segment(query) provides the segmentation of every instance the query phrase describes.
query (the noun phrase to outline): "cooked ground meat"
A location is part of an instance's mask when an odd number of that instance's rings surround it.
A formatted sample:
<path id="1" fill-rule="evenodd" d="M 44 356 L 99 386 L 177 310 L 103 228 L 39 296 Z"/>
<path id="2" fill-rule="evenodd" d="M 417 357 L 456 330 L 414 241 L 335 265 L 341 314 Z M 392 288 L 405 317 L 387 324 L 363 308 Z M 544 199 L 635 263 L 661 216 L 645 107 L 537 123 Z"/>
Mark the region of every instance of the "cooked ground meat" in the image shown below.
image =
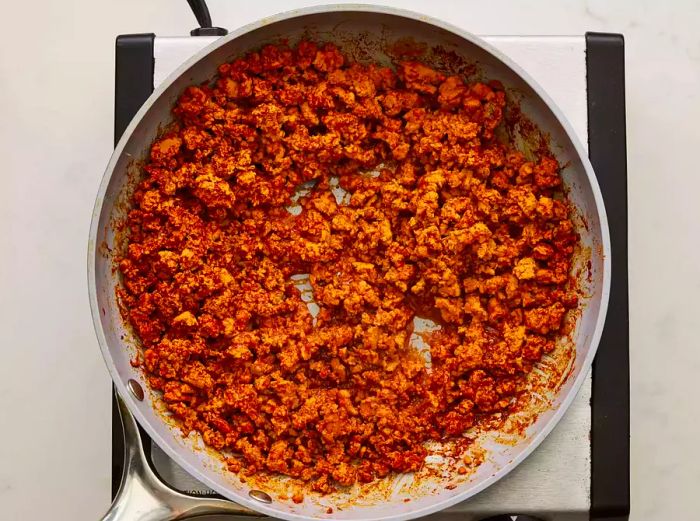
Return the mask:
<path id="1" fill-rule="evenodd" d="M 124 285 L 120 297 L 143 347 L 143 363 L 151 388 L 158 390 L 185 432 L 198 431 L 209 446 L 235 455 L 227 459 L 231 471 L 280 473 L 309 482 L 314 490 L 325 493 L 337 487 L 419 469 L 425 460 L 425 441 L 457 438 L 479 423 L 510 414 L 532 366 L 554 347 L 566 311 L 578 303 L 569 275 L 577 239 L 555 159 L 546 153 L 529 162 L 513 145 L 493 136 L 502 120 L 506 101 L 500 83 L 469 83 L 416 62 L 397 63 L 395 69 L 349 62 L 334 46 L 302 42 L 295 48 L 271 46 L 221 66 L 213 84 L 188 87 L 174 107 L 175 124 L 153 146 L 128 217 L 128 250 L 119 263 Z M 415 317 L 429 317 L 442 327 L 428 337 L 431 364 L 409 343 Z M 301 274 L 306 274 L 319 312 L 312 314 L 298 285 Z M 302 184 L 306 194 L 292 203 Z"/>

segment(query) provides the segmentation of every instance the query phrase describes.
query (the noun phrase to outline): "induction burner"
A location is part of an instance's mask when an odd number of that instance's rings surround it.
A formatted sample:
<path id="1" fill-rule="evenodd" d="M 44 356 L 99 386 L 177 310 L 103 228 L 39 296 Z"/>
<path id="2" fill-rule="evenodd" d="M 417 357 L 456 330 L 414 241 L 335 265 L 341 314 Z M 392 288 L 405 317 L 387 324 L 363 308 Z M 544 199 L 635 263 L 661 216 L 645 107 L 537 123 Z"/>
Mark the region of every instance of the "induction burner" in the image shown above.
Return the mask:
<path id="1" fill-rule="evenodd" d="M 602 520 L 627 520 L 629 509 L 629 352 L 627 242 L 627 199 L 624 76 L 624 39 L 618 34 L 588 33 L 578 36 L 483 36 L 485 40 L 516 61 L 545 89 L 566 115 L 582 142 L 586 144 L 602 191 L 608 215 L 612 248 L 612 284 L 606 323 L 592 371 L 567 412 L 546 440 L 523 462 L 504 478 L 471 499 L 428 517 L 434 520 L 525 520 L 536 519 L 557 521 Z M 215 41 L 224 30 L 210 27 L 194 36 L 172 37 L 143 34 L 121 35 L 116 40 L 115 144 L 133 116 L 155 87 L 183 62 L 205 46 Z M 184 471 L 159 448 L 141 428 L 139 438 L 131 437 L 128 443 L 141 443 L 149 465 L 164 485 L 193 497 L 210 498 L 219 496 Z M 124 465 L 123 432 L 115 400 L 113 428 L 113 496 L 118 491 Z M 224 516 L 205 517 L 212 520 L 247 516 L 235 513 Z"/>

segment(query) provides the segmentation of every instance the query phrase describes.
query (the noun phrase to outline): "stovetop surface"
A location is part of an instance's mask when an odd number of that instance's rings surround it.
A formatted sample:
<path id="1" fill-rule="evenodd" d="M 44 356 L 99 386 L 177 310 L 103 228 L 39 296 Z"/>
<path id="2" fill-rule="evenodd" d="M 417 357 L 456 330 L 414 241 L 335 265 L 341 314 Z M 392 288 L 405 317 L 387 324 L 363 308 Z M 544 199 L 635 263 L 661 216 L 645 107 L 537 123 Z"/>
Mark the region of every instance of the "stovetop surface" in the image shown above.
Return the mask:
<path id="1" fill-rule="evenodd" d="M 558 425 L 537 450 L 507 476 L 473 498 L 429 517 L 435 519 L 458 516 L 464 521 L 508 513 L 529 514 L 564 521 L 590 519 L 592 506 L 591 488 L 593 480 L 591 456 L 592 418 L 591 404 L 593 379 L 590 374 L 573 403 Z M 486 40 L 518 63 L 547 91 L 569 120 L 583 144 L 589 143 L 589 115 L 591 101 L 587 78 L 587 36 L 545 37 L 485 36 Z M 155 37 L 153 41 L 152 86 L 157 86 L 186 59 L 216 39 L 212 37 Z M 211 495 L 215 494 L 184 471 L 153 443 L 148 440 L 151 445 L 151 457 L 154 468 L 162 479 L 176 489 L 194 495 Z M 607 196 L 618 199 L 627 195 L 618 188 L 614 191 L 609 189 Z M 611 227 L 624 225 L 624 249 L 626 254 L 626 222 L 611 223 Z M 119 101 L 117 101 L 117 119 L 119 119 Z M 600 183 L 606 197 L 605 184 Z M 624 275 L 626 289 L 626 265 Z"/>

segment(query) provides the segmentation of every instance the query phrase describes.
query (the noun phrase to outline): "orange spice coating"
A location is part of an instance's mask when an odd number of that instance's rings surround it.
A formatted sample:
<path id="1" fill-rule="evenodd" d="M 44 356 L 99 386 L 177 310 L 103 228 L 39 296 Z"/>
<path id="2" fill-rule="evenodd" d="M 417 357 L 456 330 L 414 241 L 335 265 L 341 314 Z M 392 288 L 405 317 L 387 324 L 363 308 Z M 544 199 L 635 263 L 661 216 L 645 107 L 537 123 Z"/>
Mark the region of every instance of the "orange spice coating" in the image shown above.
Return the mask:
<path id="1" fill-rule="evenodd" d="M 570 220 L 556 161 L 545 154 L 533 161 L 494 135 L 506 107 L 501 84 L 468 83 L 415 62 L 398 63 L 396 69 L 350 63 L 334 46 L 302 42 L 295 49 L 273 45 L 221 66 L 214 84 L 187 88 L 173 110 L 177 123 L 154 144 L 128 218 L 129 246 L 120 264 L 124 285 L 121 297 L 144 348 L 143 363 L 151 387 L 159 391 L 185 432 L 199 431 L 208 446 L 234 454 L 228 460 L 231 471 L 280 473 L 304 480 L 319 492 L 421 468 L 426 454 L 425 441 L 456 438 L 478 423 L 511 412 L 532 365 L 553 348 L 567 310 L 578 305 L 569 274 L 578 237 Z M 416 315 L 439 321 L 442 329 L 429 335 L 431 366 L 408 344 Z M 291 277 L 307 273 L 320 311 L 314 319 Z M 314 182 L 297 216 L 286 209 L 300 184 Z M 330 190 L 335 180 L 351 196 L 340 203 Z"/>

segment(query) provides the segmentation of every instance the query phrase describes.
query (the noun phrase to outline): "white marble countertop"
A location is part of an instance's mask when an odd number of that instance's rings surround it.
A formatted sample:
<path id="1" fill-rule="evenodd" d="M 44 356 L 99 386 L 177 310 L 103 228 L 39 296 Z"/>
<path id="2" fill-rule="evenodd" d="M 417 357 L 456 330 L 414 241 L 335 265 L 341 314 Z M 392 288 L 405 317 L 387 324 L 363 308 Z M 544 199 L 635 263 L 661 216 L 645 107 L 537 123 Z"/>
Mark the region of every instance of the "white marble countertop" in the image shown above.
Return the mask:
<path id="1" fill-rule="evenodd" d="M 0 35 L 0 231 L 0 426 L 0 519 L 97 520 L 109 502 L 110 442 L 109 379 L 95 343 L 88 306 L 85 264 L 88 227 L 97 186 L 112 149 L 114 38 L 119 33 L 150 32 L 167 35 L 185 34 L 196 24 L 183 0 L 46 1 L 18 2 L 3 8 L 3 29 Z M 700 119 L 700 3 L 693 1 L 568 1 L 384 1 L 388 4 L 422 11 L 479 34 L 582 34 L 588 30 L 620 32 L 626 35 L 630 234 L 631 362 L 632 384 L 632 520 L 693 519 L 700 472 L 695 446 L 700 436 L 699 408 L 690 384 L 700 370 L 700 349 L 694 320 L 700 307 L 694 292 L 700 290 L 700 206 L 696 201 L 700 185 L 696 155 L 700 141 L 697 123 Z M 326 2 L 276 1 L 249 3 L 209 0 L 214 22 L 230 28 L 294 7 Z"/>

